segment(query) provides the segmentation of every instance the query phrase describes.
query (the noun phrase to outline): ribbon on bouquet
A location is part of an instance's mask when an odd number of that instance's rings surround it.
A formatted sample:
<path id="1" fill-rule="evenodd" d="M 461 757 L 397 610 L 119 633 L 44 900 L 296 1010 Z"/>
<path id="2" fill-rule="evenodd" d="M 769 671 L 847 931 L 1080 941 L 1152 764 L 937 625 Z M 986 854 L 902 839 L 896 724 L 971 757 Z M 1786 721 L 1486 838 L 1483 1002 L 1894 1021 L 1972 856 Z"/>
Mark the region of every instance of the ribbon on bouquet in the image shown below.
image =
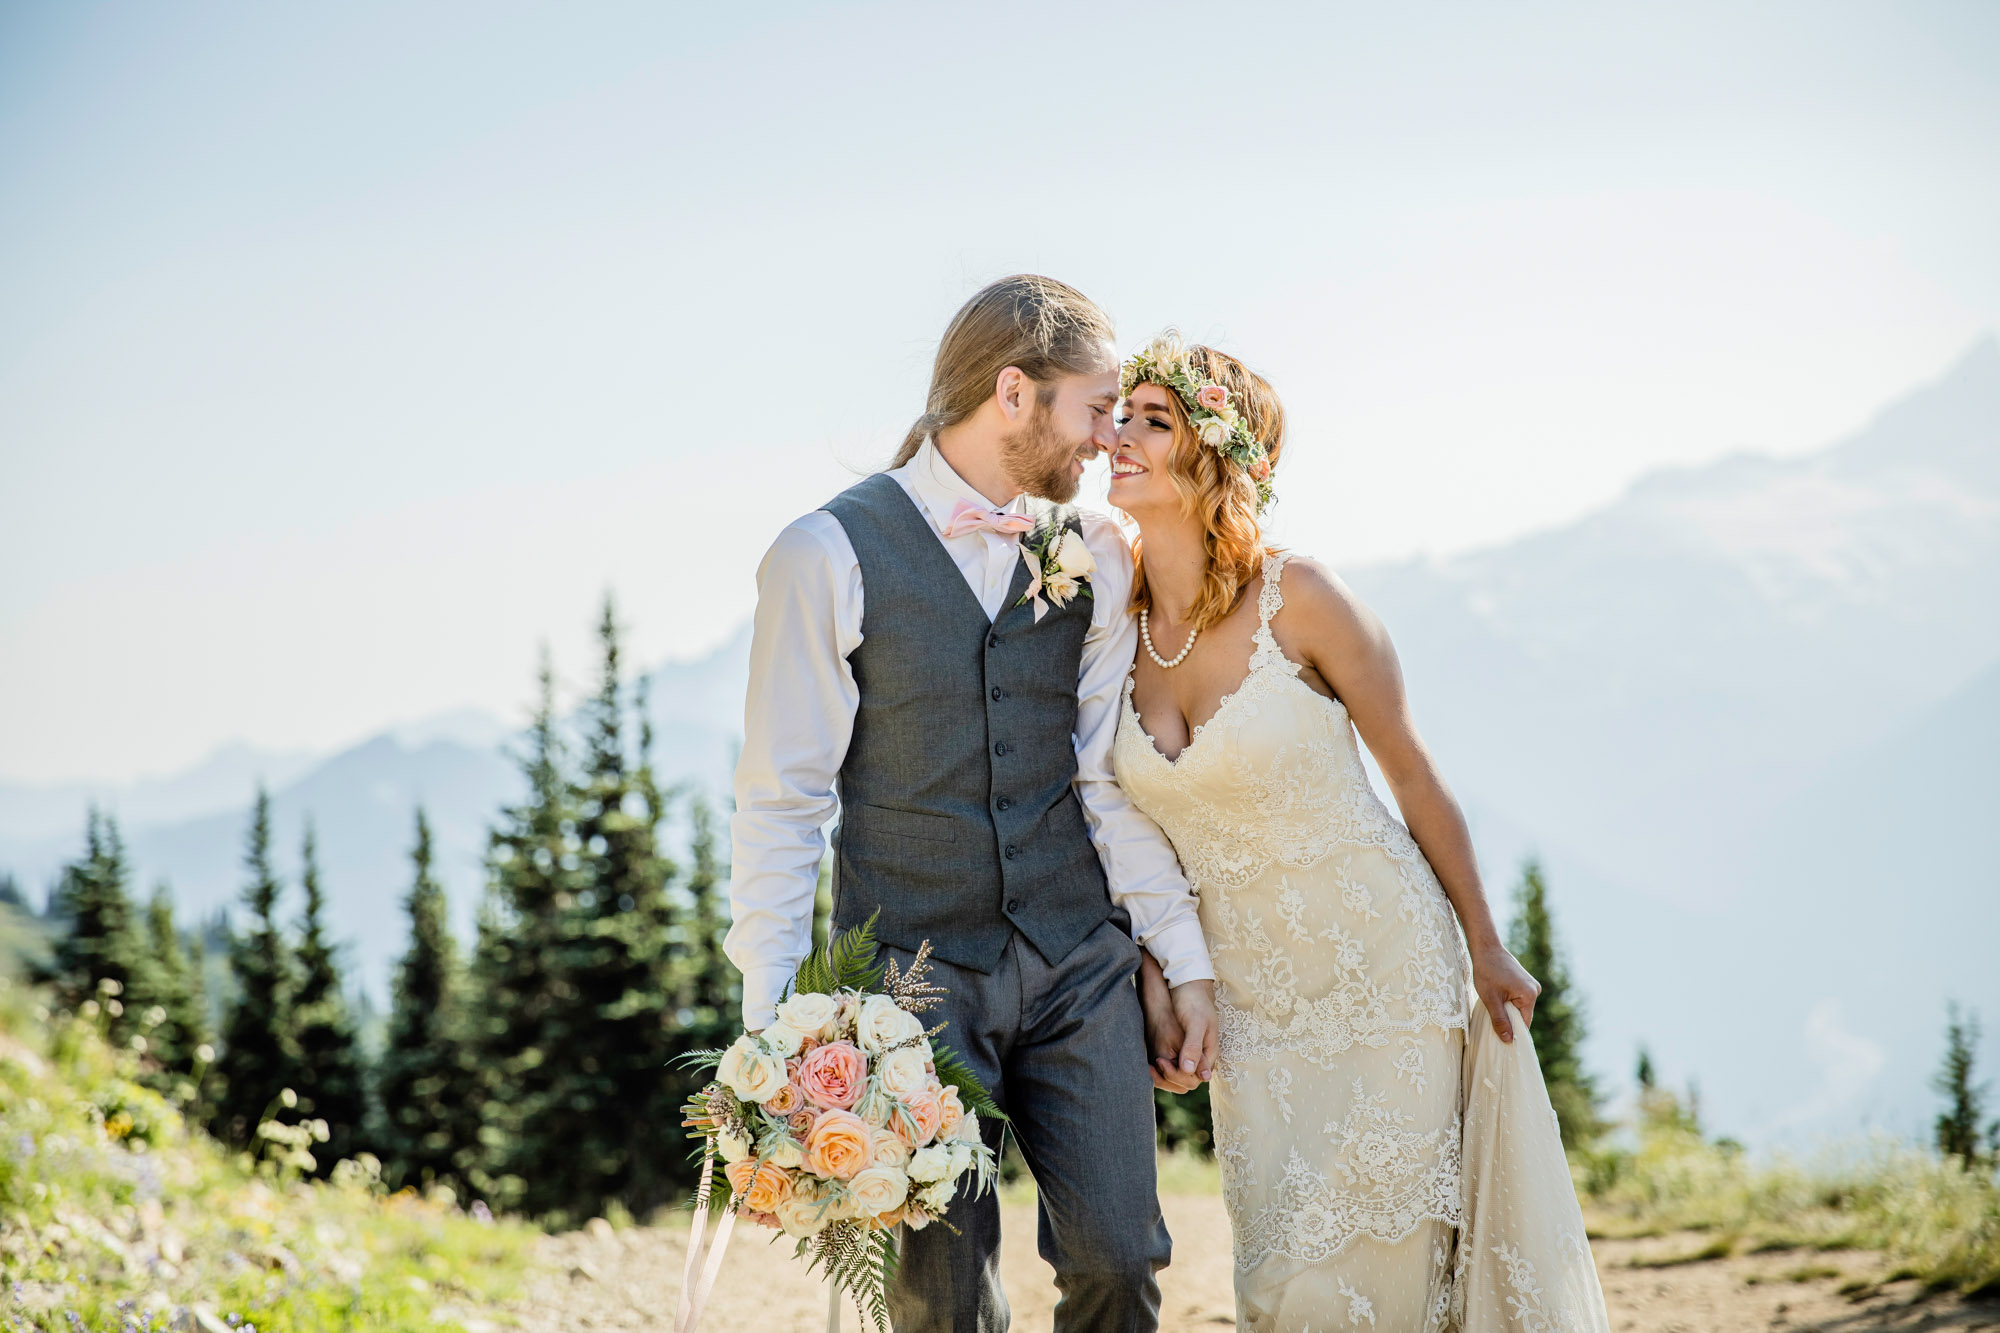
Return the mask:
<path id="1" fill-rule="evenodd" d="M 694 1212 L 676 1315 L 676 1333 L 694 1333 L 719 1271 L 736 1218 L 736 1201 L 733 1197 L 719 1223 L 712 1244 L 703 1250 L 713 1188 L 714 1164 L 717 1152 L 711 1139 L 706 1148 L 694 1206 Z"/>
<path id="2" fill-rule="evenodd" d="M 675 1333 L 696 1333 L 700 1317 L 714 1286 L 736 1219 L 736 1200 L 732 1199 L 719 1223 L 712 1244 L 703 1250 L 714 1183 L 715 1148 L 712 1139 L 706 1147 L 694 1205 L 694 1212 L 677 1306 Z M 828 1333 L 840 1333 L 840 1290 L 829 1277 Z"/>

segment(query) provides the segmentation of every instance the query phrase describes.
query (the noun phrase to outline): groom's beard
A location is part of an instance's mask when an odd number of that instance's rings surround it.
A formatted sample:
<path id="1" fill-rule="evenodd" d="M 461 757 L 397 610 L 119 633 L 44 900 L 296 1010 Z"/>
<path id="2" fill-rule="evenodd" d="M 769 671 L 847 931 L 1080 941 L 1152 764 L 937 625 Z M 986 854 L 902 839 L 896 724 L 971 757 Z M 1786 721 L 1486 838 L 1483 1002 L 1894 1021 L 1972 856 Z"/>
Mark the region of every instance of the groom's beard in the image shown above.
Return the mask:
<path id="1" fill-rule="evenodd" d="M 1071 468 L 1078 456 L 1090 447 L 1088 441 L 1070 441 L 1061 436 L 1052 419 L 1053 414 L 1038 403 L 1022 428 L 1001 440 L 1001 461 L 1009 476 L 1025 493 L 1058 503 L 1066 503 L 1074 498 L 1080 488 L 1080 479 Z"/>

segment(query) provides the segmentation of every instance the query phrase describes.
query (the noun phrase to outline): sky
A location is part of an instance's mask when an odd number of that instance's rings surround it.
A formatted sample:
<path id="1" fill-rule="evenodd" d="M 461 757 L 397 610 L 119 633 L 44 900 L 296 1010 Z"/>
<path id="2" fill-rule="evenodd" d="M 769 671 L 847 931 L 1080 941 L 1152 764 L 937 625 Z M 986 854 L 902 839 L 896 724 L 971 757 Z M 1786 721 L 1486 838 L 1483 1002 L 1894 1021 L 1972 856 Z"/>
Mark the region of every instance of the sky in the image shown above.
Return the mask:
<path id="1" fill-rule="evenodd" d="M 468 705 L 518 717 L 544 641 L 567 679 L 585 678 L 596 602 L 615 589 L 637 662 L 701 653 L 748 615 L 757 559 L 778 529 L 886 458 L 920 408 L 935 339 L 956 306 L 986 280 L 1023 269 L 1062 276 L 1102 302 L 1132 345 L 1168 323 L 1240 355 L 1281 389 L 1291 420 L 1277 535 L 1340 566 L 1450 555 L 1570 520 L 1655 468 L 1822 446 L 1952 362 L 2000 313 L 2000 10 L 1989 4 L 1103 6 L 1049 5 L 16 5 L 0 7 L 0 781 L 123 780 L 189 765 L 223 743 L 327 750 L 393 724 Z"/>

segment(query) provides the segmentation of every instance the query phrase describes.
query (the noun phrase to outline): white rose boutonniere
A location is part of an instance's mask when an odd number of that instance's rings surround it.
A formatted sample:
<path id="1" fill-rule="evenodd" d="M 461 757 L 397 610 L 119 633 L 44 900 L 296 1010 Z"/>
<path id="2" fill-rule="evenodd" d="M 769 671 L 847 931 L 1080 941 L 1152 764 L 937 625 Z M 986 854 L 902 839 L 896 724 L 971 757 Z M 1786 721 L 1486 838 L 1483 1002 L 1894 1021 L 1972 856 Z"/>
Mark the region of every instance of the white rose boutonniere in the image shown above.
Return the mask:
<path id="1" fill-rule="evenodd" d="M 1092 596 L 1089 580 L 1096 571 L 1095 559 L 1077 530 L 1051 526 L 1020 538 L 1022 557 L 1029 570 L 1030 584 L 1016 605 L 1032 605 L 1037 623 L 1045 615 L 1051 603 L 1058 608 L 1067 606 L 1076 596 Z"/>

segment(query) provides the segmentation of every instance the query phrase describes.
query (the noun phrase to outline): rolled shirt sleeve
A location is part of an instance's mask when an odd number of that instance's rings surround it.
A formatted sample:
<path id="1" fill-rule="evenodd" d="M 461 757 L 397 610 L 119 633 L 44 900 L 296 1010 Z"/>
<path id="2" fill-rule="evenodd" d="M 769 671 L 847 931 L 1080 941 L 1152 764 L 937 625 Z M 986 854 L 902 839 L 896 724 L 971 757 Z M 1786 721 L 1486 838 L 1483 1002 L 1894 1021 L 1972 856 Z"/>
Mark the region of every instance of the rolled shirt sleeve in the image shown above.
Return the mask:
<path id="1" fill-rule="evenodd" d="M 862 592 L 860 571 L 847 537 L 831 514 L 816 510 L 783 530 L 760 564 L 741 752 L 735 776 L 730 895 L 733 916 L 723 950 L 744 975 L 743 1016 L 747 1028 L 763 1028 L 773 1019 L 776 1002 L 811 946 L 814 905 L 825 844 L 824 828 L 837 809 L 834 781 L 850 743 L 860 695 L 847 658 L 860 643 Z"/>
<path id="2" fill-rule="evenodd" d="M 1214 977 L 1194 896 L 1168 838 L 1150 818 L 1134 806 L 1116 779 L 1112 749 L 1122 710 L 1124 686 L 1139 642 L 1136 623 L 1128 608 L 1134 565 L 1124 536 L 1109 517 L 1084 510 L 1081 532 L 1098 568 L 1092 579 L 1092 625 L 1086 636 L 1079 669 L 1075 783 L 1091 836 L 1104 868 L 1113 901 L 1129 913 L 1133 936 L 1155 956 L 1171 985 Z"/>

